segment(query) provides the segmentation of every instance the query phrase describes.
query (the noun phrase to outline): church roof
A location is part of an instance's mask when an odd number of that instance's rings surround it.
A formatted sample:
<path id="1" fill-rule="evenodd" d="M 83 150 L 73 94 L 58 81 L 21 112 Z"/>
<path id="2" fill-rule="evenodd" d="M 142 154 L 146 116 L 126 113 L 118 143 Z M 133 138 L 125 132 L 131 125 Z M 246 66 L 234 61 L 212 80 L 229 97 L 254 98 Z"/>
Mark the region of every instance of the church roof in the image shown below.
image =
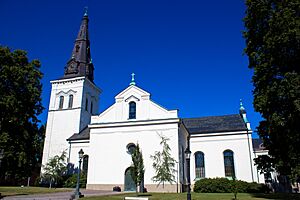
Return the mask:
<path id="1" fill-rule="evenodd" d="M 87 126 L 81 131 L 79 132 L 81 133 L 76 133 L 71 136 L 71 137 L 67 139 L 67 141 L 76 140 L 89 140 L 90 138 L 90 132 L 88 126 Z"/>
<path id="2" fill-rule="evenodd" d="M 259 138 L 254 138 L 256 139 L 252 139 L 253 150 L 255 151 L 259 151 L 266 150 L 266 149 L 263 145 L 263 140 Z"/>
<path id="3" fill-rule="evenodd" d="M 189 132 L 190 134 L 213 133 L 221 132 L 240 131 L 247 131 L 247 128 L 242 118 L 239 114 L 231 114 L 233 115 L 215 116 L 204 117 L 194 118 L 188 118 L 182 119 L 183 123 Z"/>

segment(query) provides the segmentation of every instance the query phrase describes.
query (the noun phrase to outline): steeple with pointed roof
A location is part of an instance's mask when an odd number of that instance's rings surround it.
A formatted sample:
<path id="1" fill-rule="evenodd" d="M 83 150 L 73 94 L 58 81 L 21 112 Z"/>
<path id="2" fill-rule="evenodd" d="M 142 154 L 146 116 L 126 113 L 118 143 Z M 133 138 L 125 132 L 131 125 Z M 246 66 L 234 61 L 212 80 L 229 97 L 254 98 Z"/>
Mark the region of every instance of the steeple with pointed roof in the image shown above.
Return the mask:
<path id="1" fill-rule="evenodd" d="M 88 31 L 88 23 L 89 21 L 88 16 L 87 9 L 86 7 L 85 11 L 76 40 L 73 48 L 71 57 L 69 61 L 67 63 L 66 68 L 65 66 L 64 78 L 69 78 L 83 76 L 87 77 L 89 80 L 93 82 L 94 78 L 94 68 L 91 57 L 90 48 L 90 43 Z"/>

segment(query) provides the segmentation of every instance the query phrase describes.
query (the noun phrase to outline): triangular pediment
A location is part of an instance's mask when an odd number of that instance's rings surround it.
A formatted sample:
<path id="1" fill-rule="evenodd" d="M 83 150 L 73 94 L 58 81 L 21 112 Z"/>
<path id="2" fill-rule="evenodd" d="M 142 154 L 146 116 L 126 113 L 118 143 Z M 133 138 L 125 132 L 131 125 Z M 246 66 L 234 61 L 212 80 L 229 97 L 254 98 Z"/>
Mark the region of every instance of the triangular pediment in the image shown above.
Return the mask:
<path id="1" fill-rule="evenodd" d="M 99 115 L 92 118 L 92 123 L 99 123 L 118 122 L 146 120 L 163 119 L 177 118 L 178 114 L 177 110 L 169 110 L 152 101 L 150 98 L 150 94 L 144 90 L 134 85 L 131 85 L 125 89 L 115 96 L 115 103 Z M 134 102 L 136 106 L 136 118 L 133 119 L 129 117 L 129 109 L 130 102 Z"/>
<path id="2" fill-rule="evenodd" d="M 116 95 L 115 99 L 117 100 L 118 99 L 126 99 L 126 100 L 131 98 L 135 98 L 140 100 L 140 98 L 145 98 L 149 99 L 150 95 L 151 94 L 142 89 L 134 85 L 132 85 L 128 87 L 117 95 Z"/>

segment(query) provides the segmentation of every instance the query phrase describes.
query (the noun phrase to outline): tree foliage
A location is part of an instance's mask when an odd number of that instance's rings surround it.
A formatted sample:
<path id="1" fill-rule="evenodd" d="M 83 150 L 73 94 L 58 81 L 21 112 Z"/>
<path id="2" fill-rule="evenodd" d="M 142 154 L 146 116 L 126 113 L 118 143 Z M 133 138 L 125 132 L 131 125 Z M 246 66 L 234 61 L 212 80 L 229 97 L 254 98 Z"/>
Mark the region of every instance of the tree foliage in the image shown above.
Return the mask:
<path id="1" fill-rule="evenodd" d="M 254 158 L 254 160 L 258 170 L 259 170 L 261 174 L 266 174 L 274 171 L 274 158 L 273 158 L 268 155 L 261 155 L 256 158 Z"/>
<path id="2" fill-rule="evenodd" d="M 67 172 L 66 154 L 65 150 L 60 156 L 58 155 L 55 156 L 49 159 L 49 161 L 43 167 L 43 171 L 42 177 L 47 180 L 48 180 L 50 189 L 52 187 L 52 183 L 56 183 L 57 184 Z"/>
<path id="3" fill-rule="evenodd" d="M 142 153 L 140 150 L 139 144 L 137 144 L 135 149 L 134 150 L 132 154 L 132 161 L 131 174 L 132 178 L 135 183 L 136 186 L 140 186 L 140 192 L 143 192 L 143 187 L 144 175 L 145 171 L 143 159 Z"/>
<path id="4" fill-rule="evenodd" d="M 266 160 L 273 163 L 277 171 L 283 175 L 291 175 L 292 171 L 300 166 L 300 125 L 299 121 L 300 117 L 300 82 L 299 65 L 300 53 L 299 32 L 300 22 L 299 18 L 300 0 L 246 0 L 246 16 L 244 20 L 246 29 L 244 36 L 246 40 L 246 47 L 245 51 L 249 58 L 249 68 L 254 69 L 254 74 L 252 79 L 254 87 L 254 107 L 256 111 L 260 112 L 263 118 L 258 127 L 258 134 L 263 139 L 264 145 L 269 151 L 269 155 L 273 158 Z"/>
<path id="5" fill-rule="evenodd" d="M 43 126 L 41 129 L 37 126 L 39 121 L 37 117 L 42 111 L 41 96 L 42 86 L 40 82 L 42 75 L 40 71 L 40 62 L 36 60 L 29 61 L 26 52 L 21 50 L 12 51 L 7 47 L 0 46 L 0 128 L 0 148 L 4 153 L 0 168 L 0 178 L 2 184 L 14 184 L 31 175 L 31 173 L 38 163 L 38 158 L 40 155 L 40 145 L 43 138 Z"/>
<path id="6" fill-rule="evenodd" d="M 154 182 L 158 182 L 158 185 L 163 184 L 163 188 L 164 188 L 165 182 L 169 182 L 171 184 L 175 182 L 175 177 L 174 173 L 176 172 L 175 167 L 176 160 L 175 159 L 171 157 L 170 151 L 170 147 L 167 142 L 170 140 L 166 137 L 162 135 L 159 135 L 161 139 L 160 146 L 161 144 L 163 148 L 161 152 L 157 151 L 151 157 L 153 160 L 153 165 L 152 165 L 155 170 L 156 174 L 152 179 Z"/>

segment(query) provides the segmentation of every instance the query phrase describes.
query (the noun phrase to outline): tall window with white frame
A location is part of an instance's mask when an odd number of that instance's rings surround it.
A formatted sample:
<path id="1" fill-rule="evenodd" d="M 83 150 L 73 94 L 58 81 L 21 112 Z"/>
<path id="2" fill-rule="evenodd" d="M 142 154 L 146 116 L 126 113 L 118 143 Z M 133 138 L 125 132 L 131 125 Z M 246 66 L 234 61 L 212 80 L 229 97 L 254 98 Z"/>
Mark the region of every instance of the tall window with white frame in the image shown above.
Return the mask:
<path id="1" fill-rule="evenodd" d="M 195 154 L 195 171 L 196 179 L 206 178 L 205 177 L 205 170 L 204 157 L 204 153 L 200 151 L 197 151 Z"/>
<path id="2" fill-rule="evenodd" d="M 59 99 L 59 109 L 63 109 L 64 100 L 64 96 L 60 96 Z"/>
<path id="3" fill-rule="evenodd" d="M 129 119 L 136 119 L 136 103 L 132 101 L 132 102 L 129 103 Z"/>
<path id="4" fill-rule="evenodd" d="M 68 108 L 72 108 L 73 106 L 73 95 L 71 95 L 73 94 L 69 95 L 69 99 Z"/>
<path id="5" fill-rule="evenodd" d="M 235 174 L 234 159 L 234 155 L 233 151 L 229 150 L 225 150 L 223 153 L 224 159 L 225 177 L 231 178 L 235 178 Z"/>

